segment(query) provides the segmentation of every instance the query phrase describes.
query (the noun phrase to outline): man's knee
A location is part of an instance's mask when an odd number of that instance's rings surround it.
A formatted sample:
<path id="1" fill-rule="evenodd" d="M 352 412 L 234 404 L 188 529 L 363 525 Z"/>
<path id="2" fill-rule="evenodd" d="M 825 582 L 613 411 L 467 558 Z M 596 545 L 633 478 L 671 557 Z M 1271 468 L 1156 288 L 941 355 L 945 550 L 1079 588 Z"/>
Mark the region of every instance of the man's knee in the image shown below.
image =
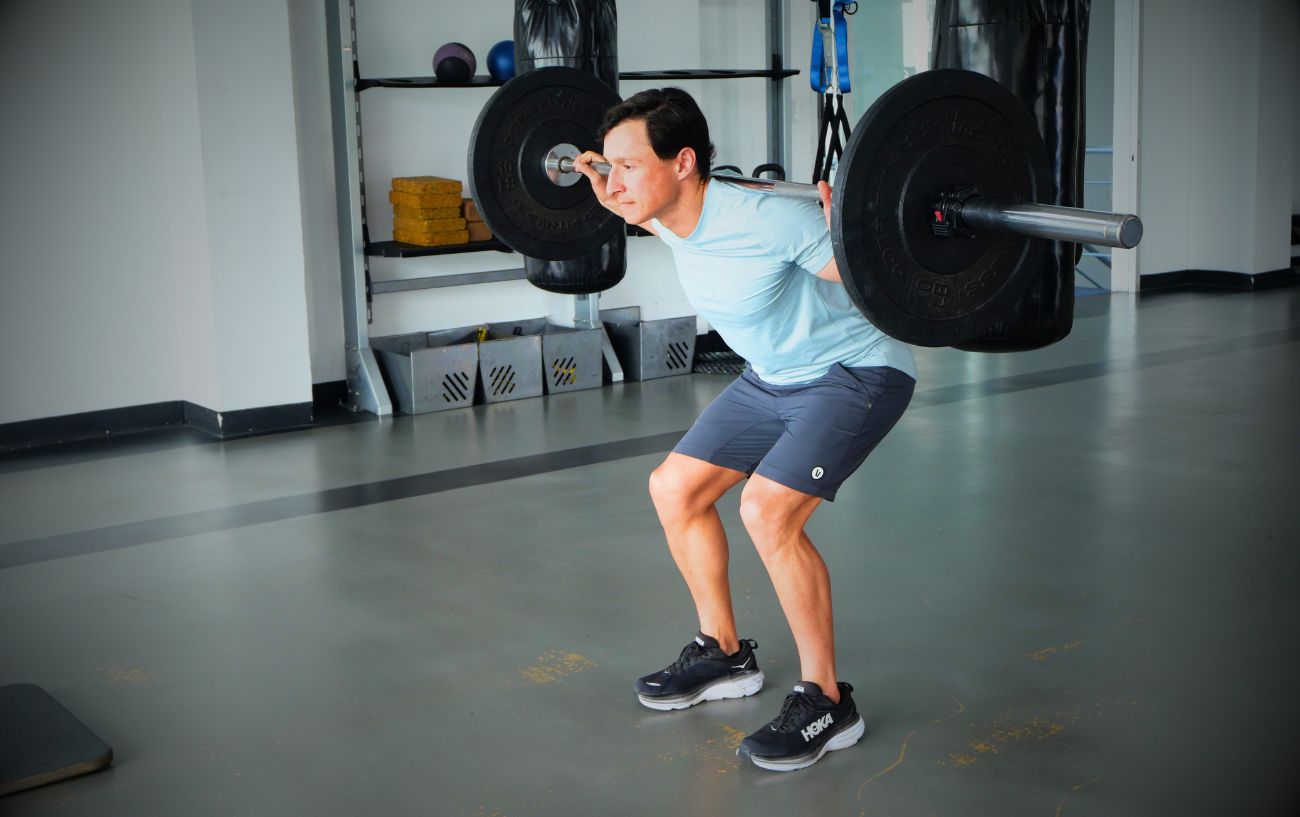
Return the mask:
<path id="1" fill-rule="evenodd" d="M 759 479 L 752 479 L 741 494 L 740 515 L 745 526 L 760 552 L 777 546 L 792 539 L 801 529 L 819 500 L 772 482 Z"/>
<path id="2" fill-rule="evenodd" d="M 656 509 L 661 517 L 674 517 L 687 514 L 691 511 L 691 493 L 688 475 L 670 461 L 666 461 L 652 471 L 649 481 L 649 492 Z"/>
<path id="3" fill-rule="evenodd" d="M 755 540 L 756 544 L 762 539 L 768 539 L 767 534 L 780 526 L 781 520 L 781 515 L 769 497 L 759 492 L 750 491 L 747 485 L 746 491 L 742 492 L 739 511 L 742 521 L 746 529 Z"/>
<path id="4" fill-rule="evenodd" d="M 666 519 L 695 515 L 712 506 L 720 496 L 743 475 L 737 474 L 734 479 L 722 469 L 702 463 L 684 462 L 675 457 L 670 457 L 651 473 L 649 480 L 649 493 L 660 516 Z"/>

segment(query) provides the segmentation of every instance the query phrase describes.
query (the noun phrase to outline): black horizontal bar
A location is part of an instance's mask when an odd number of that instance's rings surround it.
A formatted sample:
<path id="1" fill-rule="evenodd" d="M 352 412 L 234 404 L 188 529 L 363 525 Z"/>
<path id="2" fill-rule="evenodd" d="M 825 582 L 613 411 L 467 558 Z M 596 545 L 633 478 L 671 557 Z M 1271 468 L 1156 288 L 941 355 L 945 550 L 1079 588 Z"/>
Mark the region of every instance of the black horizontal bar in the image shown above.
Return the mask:
<path id="1" fill-rule="evenodd" d="M 799 74 L 799 70 L 791 69 L 774 70 L 766 69 L 668 69 L 664 70 L 619 72 L 620 79 L 639 80 L 687 79 L 694 80 L 747 78 L 752 77 L 783 78 Z M 356 90 L 361 91 L 373 87 L 396 88 L 463 88 L 500 86 L 502 82 L 487 75 L 478 75 L 465 82 L 458 83 L 444 82 L 433 76 L 388 78 L 361 78 L 356 81 Z"/>
<path id="2" fill-rule="evenodd" d="M 474 252 L 492 250 L 507 253 L 515 251 L 495 238 L 487 241 L 451 245 L 433 246 L 424 246 L 395 241 L 372 242 L 366 246 L 366 255 L 373 256 L 395 258 L 406 258 Z M 634 225 L 627 225 L 626 232 L 627 236 L 648 236 L 652 233 Z"/>
<path id="3" fill-rule="evenodd" d="M 488 75 L 473 76 L 469 81 L 456 83 L 442 81 L 433 76 L 415 77 L 357 79 L 356 90 L 360 91 L 373 87 L 400 88 L 449 88 L 492 87 L 504 84 Z"/>
<path id="4" fill-rule="evenodd" d="M 424 246 L 395 241 L 372 242 L 366 246 L 366 255 L 394 258 L 405 258 L 473 252 L 491 250 L 507 253 L 514 252 L 507 246 L 494 238 L 486 241 L 437 246 Z"/>
<path id="5" fill-rule="evenodd" d="M 685 79 L 699 80 L 745 78 L 751 77 L 784 78 L 799 74 L 799 70 L 791 69 L 776 70 L 764 69 L 686 69 L 676 70 L 670 69 L 655 71 L 632 71 L 620 73 L 620 79 L 642 80 Z"/>

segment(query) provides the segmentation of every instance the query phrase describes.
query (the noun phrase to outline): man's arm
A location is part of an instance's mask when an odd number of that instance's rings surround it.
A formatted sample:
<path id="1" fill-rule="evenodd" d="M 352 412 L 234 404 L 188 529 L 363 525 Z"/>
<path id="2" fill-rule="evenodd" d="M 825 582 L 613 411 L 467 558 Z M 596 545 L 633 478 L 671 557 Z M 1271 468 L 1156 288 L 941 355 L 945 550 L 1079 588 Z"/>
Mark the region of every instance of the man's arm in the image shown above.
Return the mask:
<path id="1" fill-rule="evenodd" d="M 825 181 L 818 181 L 818 188 L 821 198 L 828 231 L 831 225 L 831 209 L 832 189 Z M 843 283 L 840 274 L 835 258 L 833 256 L 828 263 L 815 274 L 820 278 L 839 283 Z"/>
<path id="2" fill-rule="evenodd" d="M 842 283 L 842 281 L 835 258 L 832 257 L 828 264 L 816 273 L 817 277 L 833 282 Z"/>

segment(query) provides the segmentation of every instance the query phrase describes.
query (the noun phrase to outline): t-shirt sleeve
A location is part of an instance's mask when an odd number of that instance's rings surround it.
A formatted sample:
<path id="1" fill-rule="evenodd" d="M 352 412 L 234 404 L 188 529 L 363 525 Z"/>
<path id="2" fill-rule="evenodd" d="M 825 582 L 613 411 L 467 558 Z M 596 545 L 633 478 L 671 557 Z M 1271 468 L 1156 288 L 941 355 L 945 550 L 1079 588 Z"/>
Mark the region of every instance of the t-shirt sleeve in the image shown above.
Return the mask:
<path id="1" fill-rule="evenodd" d="M 789 243 L 789 257 L 793 263 L 813 274 L 819 272 L 834 256 L 832 241 L 820 206 L 813 201 L 797 200 L 790 203 L 797 205 L 790 213 Z"/>

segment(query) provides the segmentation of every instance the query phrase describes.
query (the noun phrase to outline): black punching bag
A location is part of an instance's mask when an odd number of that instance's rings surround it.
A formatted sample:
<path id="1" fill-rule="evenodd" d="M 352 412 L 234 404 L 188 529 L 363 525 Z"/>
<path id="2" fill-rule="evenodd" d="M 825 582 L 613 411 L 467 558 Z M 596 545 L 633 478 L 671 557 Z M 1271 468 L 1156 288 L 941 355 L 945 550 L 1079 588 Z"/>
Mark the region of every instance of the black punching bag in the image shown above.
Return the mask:
<path id="1" fill-rule="evenodd" d="M 515 65 L 518 74 L 541 67 L 560 66 L 575 68 L 594 74 L 617 92 L 618 88 L 617 50 L 617 15 L 614 0 L 516 0 L 515 33 Z M 570 260 L 548 261 L 524 256 L 526 276 L 533 285 L 548 291 L 569 294 L 597 293 L 612 288 L 622 280 L 626 271 L 626 233 L 622 231 L 596 251 Z"/>
<path id="2" fill-rule="evenodd" d="M 936 0 L 932 68 L 962 68 L 988 75 L 1011 89 L 1034 115 L 1048 150 L 1056 186 L 1055 205 L 1082 207 L 1085 140 L 1084 86 L 1090 0 Z M 963 350 L 988 352 L 1025 350 L 1042 347 L 1064 338 L 1072 328 L 1074 305 L 1074 270 L 1083 248 L 1074 243 L 1053 242 L 1052 251 L 1045 256 L 1043 268 L 1013 312 L 989 320 L 972 340 L 955 346 Z"/>

